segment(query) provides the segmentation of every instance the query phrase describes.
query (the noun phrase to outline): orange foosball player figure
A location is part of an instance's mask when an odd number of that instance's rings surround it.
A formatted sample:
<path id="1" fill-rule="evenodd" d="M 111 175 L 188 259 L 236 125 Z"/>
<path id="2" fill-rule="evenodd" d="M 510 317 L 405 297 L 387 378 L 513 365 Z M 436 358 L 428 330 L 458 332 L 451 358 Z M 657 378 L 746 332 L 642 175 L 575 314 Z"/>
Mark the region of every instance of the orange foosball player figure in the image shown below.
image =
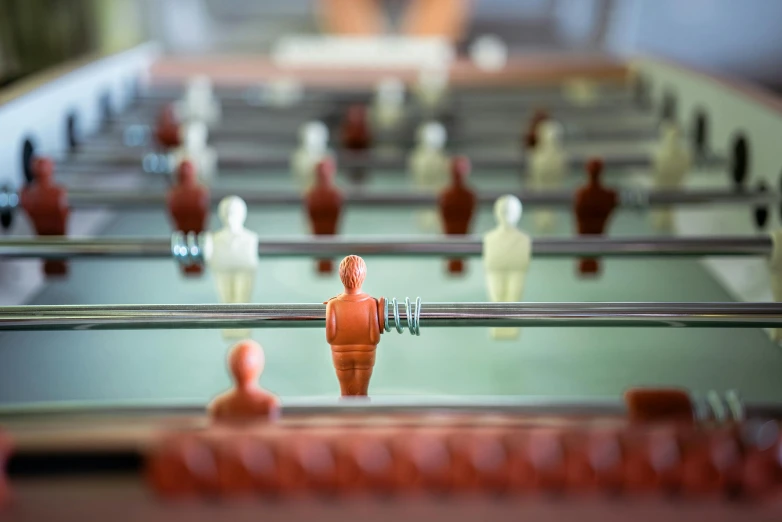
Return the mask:
<path id="1" fill-rule="evenodd" d="M 384 325 L 383 300 L 374 298 L 362 291 L 362 285 L 365 279 L 367 270 L 364 260 L 360 256 L 350 255 L 343 259 L 339 267 L 339 275 L 344 287 L 344 292 L 326 302 L 326 340 L 331 346 L 333 362 L 340 385 L 342 396 L 366 396 L 375 361 L 375 352 Z"/>
<path id="2" fill-rule="evenodd" d="M 69 210 L 67 199 L 67 189 L 55 183 L 54 178 L 54 162 L 48 158 L 36 158 L 33 164 L 33 181 L 22 189 L 20 198 L 22 207 L 26 213 L 39 236 L 66 236 L 67 222 Z M 44 264 L 44 273 L 49 276 L 63 276 L 67 274 L 67 265 L 64 261 L 56 260 L 46 260 Z"/>
<path id="3" fill-rule="evenodd" d="M 214 421 L 231 423 L 254 422 L 275 420 L 279 417 L 280 409 L 280 402 L 277 396 L 265 390 L 258 385 L 258 381 L 264 369 L 265 363 L 265 357 L 261 346 L 253 340 L 245 340 L 238 343 L 231 349 L 228 360 L 229 368 L 234 381 L 234 388 L 216 397 L 210 404 L 208 409 L 211 417 Z"/>
<path id="4" fill-rule="evenodd" d="M 618 204 L 618 196 L 617 192 L 602 185 L 601 178 L 603 167 L 602 160 L 595 158 L 588 161 L 586 168 L 589 179 L 587 183 L 576 192 L 574 200 L 574 211 L 577 221 L 578 233 L 582 235 L 596 235 L 603 234 L 607 223 L 613 211 Z M 597 258 L 580 258 L 579 263 L 579 274 L 584 275 L 597 275 L 600 271 L 600 265 Z"/>

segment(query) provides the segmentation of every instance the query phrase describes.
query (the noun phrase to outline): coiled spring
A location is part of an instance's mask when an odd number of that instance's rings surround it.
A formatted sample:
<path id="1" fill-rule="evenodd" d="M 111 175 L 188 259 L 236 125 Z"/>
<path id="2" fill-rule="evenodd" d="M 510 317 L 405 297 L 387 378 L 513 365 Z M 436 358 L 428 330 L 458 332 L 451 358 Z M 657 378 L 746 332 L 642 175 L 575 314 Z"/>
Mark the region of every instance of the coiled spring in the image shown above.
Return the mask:
<path id="1" fill-rule="evenodd" d="M 171 252 L 173 257 L 180 265 L 185 267 L 197 265 L 202 265 L 204 261 L 203 248 L 203 238 L 197 234 L 193 232 L 184 233 L 180 231 L 177 231 L 172 234 L 171 241 Z"/>
<path id="2" fill-rule="evenodd" d="M 176 164 L 174 156 L 170 154 L 160 153 L 149 153 L 144 156 L 142 160 L 142 168 L 145 173 L 163 175 L 170 175 L 174 172 Z"/>
<path id="3" fill-rule="evenodd" d="M 417 297 L 414 306 L 411 306 L 410 299 L 405 297 L 405 309 L 407 324 L 410 334 L 416 336 L 420 336 L 420 325 L 421 303 L 421 298 Z M 388 319 L 390 309 L 393 314 L 393 323 L 398 333 L 403 333 L 404 329 L 400 316 L 399 303 L 396 298 L 388 299 L 384 299 L 385 332 L 392 332 L 392 327 L 391 323 Z"/>
<path id="4" fill-rule="evenodd" d="M 737 391 L 730 390 L 722 394 L 714 390 L 710 390 L 704 395 L 693 395 L 692 401 L 695 412 L 696 420 L 700 422 L 715 422 L 720 424 L 732 422 L 741 422 L 745 420 L 745 409 L 744 404 Z"/>
<path id="5" fill-rule="evenodd" d="M 620 204 L 623 208 L 628 208 L 638 210 L 643 210 L 649 207 L 649 192 L 643 189 L 631 188 L 621 189 L 619 196 Z"/>

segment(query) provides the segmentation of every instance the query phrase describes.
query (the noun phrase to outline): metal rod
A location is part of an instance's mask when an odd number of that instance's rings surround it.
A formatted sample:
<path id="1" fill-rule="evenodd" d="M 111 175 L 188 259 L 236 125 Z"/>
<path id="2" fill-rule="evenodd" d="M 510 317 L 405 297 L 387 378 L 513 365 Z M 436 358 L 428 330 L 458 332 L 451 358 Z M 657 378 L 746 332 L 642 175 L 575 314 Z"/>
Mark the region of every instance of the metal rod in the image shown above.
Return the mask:
<path id="1" fill-rule="evenodd" d="M 757 328 L 782 326 L 782 303 L 717 303 L 713 302 L 667 303 L 468 303 L 424 303 L 420 309 L 411 309 L 411 316 L 417 318 L 420 328 L 437 327 L 738 327 Z M 260 328 L 323 328 L 325 323 L 325 304 L 202 304 L 198 305 L 68 305 L 0 307 L 0 330 L 26 331 L 37 330 L 102 330 L 169 329 Z M 400 304 L 396 314 L 390 308 L 386 317 L 387 324 L 397 324 L 401 329 L 409 327 L 407 306 Z"/>
<path id="2" fill-rule="evenodd" d="M 656 206 L 726 204 L 773 204 L 781 200 L 778 193 L 756 191 L 738 192 L 730 190 L 703 190 L 665 191 L 634 189 L 620 190 L 620 206 L 635 209 Z M 160 192 L 100 191 L 69 190 L 68 201 L 71 208 L 152 208 L 165 209 L 167 194 Z M 369 193 L 362 191 L 347 191 L 344 196 L 344 202 L 347 206 L 366 207 L 389 207 L 436 206 L 438 195 L 406 192 L 392 193 Z M 248 206 L 261 206 L 265 207 L 303 205 L 303 196 L 299 191 L 243 191 L 241 197 Z M 526 191 L 514 194 L 527 207 L 572 207 L 574 195 L 573 191 Z M 504 191 L 485 191 L 477 194 L 477 204 L 491 207 L 499 197 L 512 192 Z M 237 193 L 230 190 L 211 190 L 211 206 L 216 207 L 223 198 Z"/>
<path id="3" fill-rule="evenodd" d="M 752 236 L 717 237 L 633 238 L 582 237 L 562 239 L 551 238 L 533 239 L 532 251 L 534 258 L 595 256 L 600 257 L 692 257 L 715 256 L 769 256 L 772 250 L 772 239 L 768 236 Z M 392 237 L 358 239 L 324 236 L 297 238 L 261 238 L 259 245 L 259 257 L 318 256 L 339 256 L 352 254 L 364 256 L 445 256 L 476 257 L 482 255 L 482 238 L 473 236 L 428 238 Z M 15 238 L 0 238 L 0 258 L 131 258 L 164 259 L 172 257 L 171 238 L 106 238 L 84 239 L 61 237 Z"/>
<path id="4" fill-rule="evenodd" d="M 621 191 L 620 206 L 636 208 L 642 206 L 727 203 L 734 204 L 772 204 L 780 200 L 778 194 L 758 191 L 748 192 L 739 192 L 728 190 L 690 191 L 653 191 L 626 189 Z M 69 208 L 165 208 L 167 195 L 163 192 L 149 191 L 144 192 L 70 189 L 68 193 Z M 432 206 L 437 205 L 439 195 L 408 192 L 388 193 L 371 193 L 353 190 L 345 193 L 343 203 L 349 206 L 365 207 Z M 482 205 L 493 205 L 498 198 L 507 194 L 512 194 L 519 198 L 524 205 L 534 207 L 572 207 L 574 191 L 528 191 L 514 194 L 508 191 L 485 191 L 477 194 L 477 204 Z M 241 190 L 242 198 L 248 206 L 281 206 L 302 205 L 304 197 L 300 191 L 259 191 Z M 6 209 L 18 206 L 20 196 L 16 193 L 0 190 L 0 208 Z M 215 208 L 223 198 L 236 194 L 235 190 L 210 190 L 210 204 Z"/>
<path id="5" fill-rule="evenodd" d="M 493 415 L 498 414 L 526 417 L 539 415 L 569 417 L 622 417 L 627 415 L 627 406 L 621 398 L 606 396 L 586 397 L 526 396 L 417 396 L 374 396 L 371 401 L 359 397 L 337 398 L 286 397 L 282 407 L 282 417 L 321 415 L 362 415 L 424 414 L 436 411 Z M 12 431 L 15 420 L 27 421 L 31 419 L 44 418 L 55 423 L 76 416 L 88 423 L 106 418 L 153 418 L 160 415 L 175 416 L 202 415 L 206 405 L 202 402 L 161 404 L 157 402 L 147 405 L 115 403 L 72 404 L 66 403 L 40 403 L 0 406 L 0 417 Z M 742 403 L 743 412 L 747 418 L 782 418 L 782 404 L 771 402 L 753 402 Z M 696 403 L 704 399 L 696 394 L 691 400 Z"/>

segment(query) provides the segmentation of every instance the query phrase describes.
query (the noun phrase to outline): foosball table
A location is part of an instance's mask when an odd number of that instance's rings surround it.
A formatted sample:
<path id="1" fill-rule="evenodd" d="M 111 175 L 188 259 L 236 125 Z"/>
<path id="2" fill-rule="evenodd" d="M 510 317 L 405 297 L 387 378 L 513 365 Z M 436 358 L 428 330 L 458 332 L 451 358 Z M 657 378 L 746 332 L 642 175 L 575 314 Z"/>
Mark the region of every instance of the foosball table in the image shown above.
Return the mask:
<path id="1" fill-rule="evenodd" d="M 446 69 L 285 67 L 265 57 L 222 60 L 172 58 L 151 44 L 45 74 L 0 95 L 0 219 L 0 478 L 0 519 L 59 519 L 174 520 L 281 518 L 466 519 L 470 517 L 603 520 L 778 519 L 782 468 L 780 437 L 782 355 L 776 342 L 782 325 L 782 239 L 779 228 L 782 102 L 756 88 L 649 56 L 622 63 L 596 57 L 512 56 L 501 70 L 458 58 Z"/>

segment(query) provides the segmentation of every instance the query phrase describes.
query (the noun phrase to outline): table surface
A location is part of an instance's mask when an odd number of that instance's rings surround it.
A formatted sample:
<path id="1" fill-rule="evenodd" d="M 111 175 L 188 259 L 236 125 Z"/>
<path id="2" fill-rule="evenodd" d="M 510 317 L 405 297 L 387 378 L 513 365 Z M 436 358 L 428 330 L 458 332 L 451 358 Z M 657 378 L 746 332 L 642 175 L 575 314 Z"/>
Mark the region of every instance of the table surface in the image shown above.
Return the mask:
<path id="1" fill-rule="evenodd" d="M 468 396 L 479 395 L 616 396 L 631 385 L 683 386 L 696 391 L 738 389 L 746 400 L 782 401 L 782 353 L 761 329 L 591 328 L 526 328 L 516 341 L 492 341 L 486 328 L 423 329 L 419 338 L 387 332 L 380 341 L 370 395 Z M 230 385 L 224 359 L 229 344 L 217 329 L 128 331 L 10 332 L 0 333 L 0 406 L 26 406 L 34 403 L 145 404 L 204 403 Z M 533 259 L 523 298 L 531 302 L 625 301 L 664 302 L 733 300 L 697 259 L 604 260 L 602 277 L 590 281 L 577 278 L 575 259 Z M 189 304 L 217 302 L 211 275 L 185 279 L 171 260 L 73 260 L 67 280 L 50 282 L 29 304 Z M 267 362 L 261 384 L 282 397 L 334 397 L 339 389 L 322 329 L 254 330 L 253 337 L 265 347 Z M 422 298 L 423 302 L 488 301 L 481 259 L 469 259 L 466 275 L 456 277 L 446 274 L 443 259 L 369 258 L 365 290 L 375 296 Z M 337 274 L 318 275 L 310 258 L 261 258 L 252 299 L 258 303 L 319 303 L 342 291 Z M 340 228 L 343 236 L 434 235 L 417 230 L 414 213 L 406 209 L 347 208 Z M 250 208 L 246 226 L 262 236 L 303 236 L 309 232 L 301 209 L 300 207 Z M 171 229 L 165 211 L 118 211 L 103 236 L 167 236 Z M 223 172 L 213 186 L 220 189 L 253 190 L 294 188 L 288 173 Z M 619 211 L 609 226 L 611 236 L 641 236 L 655 234 L 646 215 Z M 470 180 L 477 190 L 524 190 L 523 182 L 517 172 L 486 175 L 476 170 Z M 372 173 L 366 190 L 398 192 L 411 184 L 405 172 Z M 577 150 L 592 153 L 650 149 L 650 142 L 580 143 Z M 726 187 L 728 178 L 724 172 L 702 171 L 691 176 L 692 185 Z M 575 231 L 569 211 L 560 211 L 553 237 L 570 237 Z M 491 208 L 481 208 L 471 230 L 480 235 L 493 227 Z M 638 172 L 609 173 L 607 183 L 626 185 L 637 182 Z M 525 213 L 520 226 L 537 238 L 532 211 Z M 281 149 L 256 143 L 232 148 L 251 152 Z M 89 175 L 64 177 L 71 186 L 88 186 Z M 98 137 L 85 148 L 98 151 L 107 139 Z M 568 177 L 567 186 L 577 187 L 584 177 L 578 174 Z M 147 182 L 150 188 L 165 188 L 160 179 Z M 217 215 L 210 216 L 211 229 L 218 228 Z M 341 184 L 349 183 L 341 172 Z"/>

